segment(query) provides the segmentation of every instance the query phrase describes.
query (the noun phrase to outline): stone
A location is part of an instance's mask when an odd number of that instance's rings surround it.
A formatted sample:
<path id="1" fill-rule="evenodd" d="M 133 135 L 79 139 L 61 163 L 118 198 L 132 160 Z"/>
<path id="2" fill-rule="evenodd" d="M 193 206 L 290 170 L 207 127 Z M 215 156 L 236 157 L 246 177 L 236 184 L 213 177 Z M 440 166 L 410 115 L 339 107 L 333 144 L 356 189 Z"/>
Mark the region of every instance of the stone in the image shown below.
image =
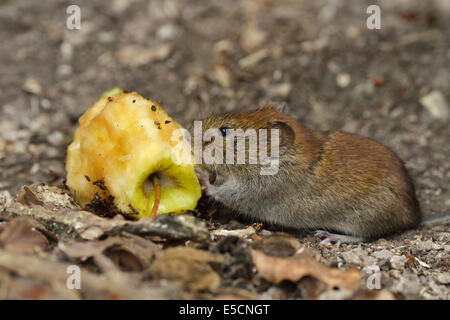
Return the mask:
<path id="1" fill-rule="evenodd" d="M 251 226 L 250 227 L 242 229 L 230 230 L 220 229 L 214 230 L 210 233 L 214 238 L 218 237 L 235 236 L 241 238 L 247 238 L 256 233 L 255 229 Z"/>
<path id="2" fill-rule="evenodd" d="M 225 66 L 221 64 L 217 64 L 210 69 L 208 73 L 208 77 L 213 81 L 217 83 L 223 87 L 223 88 L 227 88 L 230 87 L 232 80 L 231 72 Z"/>
<path id="3" fill-rule="evenodd" d="M 404 256 L 395 255 L 391 257 L 390 262 L 391 266 L 395 269 L 403 269 L 406 262 L 407 262 L 407 258 Z"/>
<path id="4" fill-rule="evenodd" d="M 342 74 L 338 74 L 336 78 L 337 85 L 341 88 L 347 88 L 351 81 L 351 78 L 349 74 L 345 73 L 340 73 Z"/>
<path id="5" fill-rule="evenodd" d="M 239 65 L 241 69 L 249 68 L 255 65 L 265 59 L 268 55 L 269 54 L 267 49 L 262 49 L 245 57 L 239 60 Z"/>
<path id="6" fill-rule="evenodd" d="M 420 286 L 420 282 L 417 277 L 418 276 L 414 277 L 413 275 L 409 276 L 401 277 L 400 278 L 398 282 L 394 284 L 393 289 L 404 295 L 406 297 L 415 297 L 419 294 L 421 285 Z"/>
<path id="7" fill-rule="evenodd" d="M 444 285 L 450 284 L 450 273 L 441 273 L 443 274 L 439 274 L 436 276 L 436 280 L 441 284 L 446 284 Z"/>
<path id="8" fill-rule="evenodd" d="M 372 254 L 378 261 L 379 266 L 380 265 L 384 265 L 388 262 L 389 262 L 393 255 L 393 253 L 388 250 L 384 249 L 383 250 L 377 251 Z"/>
<path id="9" fill-rule="evenodd" d="M 100 238 L 104 233 L 102 229 L 95 226 L 91 227 L 90 227 L 84 231 L 80 234 L 81 238 L 88 240 L 96 240 Z"/>
<path id="10" fill-rule="evenodd" d="M 345 261 L 348 264 L 357 265 L 361 265 L 361 264 L 365 259 L 367 254 L 366 253 L 366 252 L 358 248 L 348 251 L 342 253 L 342 257 Z"/>
<path id="11" fill-rule="evenodd" d="M 123 64 L 127 66 L 133 67 L 137 67 L 145 65 L 155 61 L 163 61 L 167 59 L 171 54 L 173 49 L 173 45 L 169 43 L 165 43 L 155 47 L 149 48 L 142 47 L 138 46 L 132 46 L 132 45 L 124 47 L 115 52 L 115 56 L 118 61 Z"/>
<path id="12" fill-rule="evenodd" d="M 0 212 L 2 208 L 6 208 L 10 206 L 12 204 L 13 200 L 10 194 L 7 190 L 4 190 L 0 191 Z"/>
<path id="13" fill-rule="evenodd" d="M 429 240 L 425 240 L 427 241 L 422 241 L 418 242 L 417 247 L 418 250 L 424 251 L 428 251 L 432 249 L 433 247 L 433 241 Z"/>
<path id="14" fill-rule="evenodd" d="M 243 30 L 240 41 L 241 47 L 248 52 L 251 52 L 261 46 L 261 44 L 265 41 L 266 37 L 266 33 L 258 28 L 255 24 L 248 24 Z"/>
<path id="15" fill-rule="evenodd" d="M 449 106 L 444 96 L 440 91 L 434 90 L 420 99 L 420 103 L 424 106 L 433 118 L 438 119 L 444 120 L 448 120 L 450 116 Z"/>
<path id="16" fill-rule="evenodd" d="M 290 93 L 292 88 L 292 84 L 288 82 L 284 82 L 279 84 L 273 85 L 268 88 L 268 94 L 273 97 L 279 97 L 286 98 L 289 94 Z"/>
<path id="17" fill-rule="evenodd" d="M 42 92 L 42 88 L 40 84 L 36 79 L 32 77 L 28 77 L 25 81 L 23 85 L 23 89 L 27 92 L 37 95 L 40 95 Z"/>

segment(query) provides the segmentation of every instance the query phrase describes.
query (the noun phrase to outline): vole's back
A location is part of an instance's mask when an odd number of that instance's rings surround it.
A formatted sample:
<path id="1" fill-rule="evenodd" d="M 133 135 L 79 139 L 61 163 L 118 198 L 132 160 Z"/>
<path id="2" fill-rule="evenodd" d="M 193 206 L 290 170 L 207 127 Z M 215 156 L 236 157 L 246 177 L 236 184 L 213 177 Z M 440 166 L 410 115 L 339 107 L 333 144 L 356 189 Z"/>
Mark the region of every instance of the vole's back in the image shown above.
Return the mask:
<path id="1" fill-rule="evenodd" d="M 315 162 L 311 168 L 311 187 L 319 205 L 315 206 L 308 211 L 310 215 L 318 214 L 322 228 L 329 229 L 347 234 L 364 237 L 376 237 L 399 230 L 416 226 L 420 220 L 420 212 L 412 183 L 401 161 L 387 148 L 376 142 L 360 136 L 337 132 L 328 134 L 322 147 L 323 151 L 319 160 Z"/>

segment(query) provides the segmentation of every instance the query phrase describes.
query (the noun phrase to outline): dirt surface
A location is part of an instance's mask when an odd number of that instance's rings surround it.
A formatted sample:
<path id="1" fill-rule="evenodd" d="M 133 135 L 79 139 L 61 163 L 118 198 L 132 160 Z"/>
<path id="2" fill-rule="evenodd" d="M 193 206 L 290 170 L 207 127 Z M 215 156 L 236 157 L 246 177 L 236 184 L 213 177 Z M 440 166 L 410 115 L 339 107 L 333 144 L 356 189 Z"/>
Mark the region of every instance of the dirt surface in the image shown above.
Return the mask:
<path id="1" fill-rule="evenodd" d="M 425 1 L 190 1 L 78 1 L 81 11 L 81 30 L 66 29 L 66 8 L 70 3 L 59 1 L 32 2 L 24 0 L 0 0 L 0 105 L 0 219 L 10 222 L 23 215 L 45 222 L 50 213 L 43 213 L 44 219 L 7 208 L 20 205 L 11 199 L 22 186 L 37 183 L 63 188 L 65 151 L 72 138 L 78 117 L 105 91 L 116 86 L 162 102 L 165 110 L 183 125 L 211 114 L 237 110 L 249 110 L 267 101 L 286 101 L 291 115 L 310 128 L 342 130 L 367 136 L 388 146 L 403 159 L 414 181 L 424 215 L 450 212 L 450 119 L 448 102 L 450 98 L 450 4 L 447 0 Z M 194 264 L 209 278 L 187 283 L 182 280 L 191 274 L 164 274 L 164 254 L 157 264 L 151 263 L 153 257 L 143 256 L 126 266 L 144 275 L 143 280 L 171 279 L 170 285 L 153 284 L 142 289 L 142 297 L 184 298 L 200 291 L 202 297 L 304 298 L 375 298 L 374 292 L 382 292 L 384 298 L 450 299 L 450 227 L 448 223 L 424 227 L 370 243 L 343 245 L 339 248 L 323 244 L 311 235 L 279 235 L 264 228 L 254 232 L 245 221 L 235 221 L 202 205 L 196 214 L 213 237 L 206 245 L 192 235 L 179 239 L 168 234 L 134 235 L 156 251 L 177 246 L 192 246 L 204 253 Z M 251 249 L 286 258 L 302 253 L 303 248 L 324 265 L 341 270 L 357 267 L 361 274 L 360 290 L 331 290 L 307 291 L 311 286 L 303 280 L 285 280 L 278 284 L 263 277 L 263 269 L 254 270 Z M 9 270 L 20 267 L 7 261 L 29 261 L 23 250 L 0 242 L 0 294 L 9 298 L 24 297 L 24 287 L 44 283 L 48 287 L 40 297 L 112 297 L 99 295 L 95 271 L 107 272 L 109 261 L 118 261 L 121 255 L 109 253 L 109 260 L 102 254 L 91 262 L 93 291 L 79 295 L 56 290 L 44 274 L 19 272 L 13 277 Z M 45 234 L 50 227 L 44 224 L 43 235 L 35 234 L 31 237 L 46 254 L 41 255 L 46 263 L 53 263 L 55 256 L 65 263 L 80 258 L 61 249 L 60 243 L 80 238 L 57 234 L 52 238 Z M 364 292 L 368 266 L 378 265 L 382 273 L 381 291 Z M 366 28 L 367 5 L 377 3 L 381 8 L 381 30 L 370 30 Z M 181 280 L 188 295 L 175 294 Z M 84 240 L 97 241 L 95 227 Z M 51 210 L 67 212 L 67 202 Z M 26 206 L 45 206 L 45 202 L 27 203 L 22 199 Z M 183 253 L 169 251 L 182 262 Z M 121 272 L 116 282 L 124 281 L 126 272 Z M 10 252 L 20 252 L 23 256 L 9 256 Z M 63 260 L 58 249 L 67 254 Z M 122 239 L 116 246 L 125 246 Z"/>

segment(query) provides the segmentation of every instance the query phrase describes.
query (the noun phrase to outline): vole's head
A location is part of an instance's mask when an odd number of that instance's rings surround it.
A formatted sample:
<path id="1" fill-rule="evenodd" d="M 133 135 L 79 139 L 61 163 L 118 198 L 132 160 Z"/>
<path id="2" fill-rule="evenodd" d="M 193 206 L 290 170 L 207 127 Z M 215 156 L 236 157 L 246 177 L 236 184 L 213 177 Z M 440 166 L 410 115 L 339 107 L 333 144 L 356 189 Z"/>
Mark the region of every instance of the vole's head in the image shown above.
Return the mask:
<path id="1" fill-rule="evenodd" d="M 279 105 L 269 104 L 254 111 L 242 113 L 238 112 L 213 116 L 195 124 L 191 132 L 197 147 L 201 145 L 203 154 L 200 167 L 205 168 L 211 173 L 223 176 L 246 174 L 261 174 L 265 169 L 267 175 L 277 174 L 280 163 L 295 155 L 295 145 L 297 141 L 297 132 L 300 127 L 298 123 L 281 112 Z M 196 164 L 200 159 L 197 152 Z"/>

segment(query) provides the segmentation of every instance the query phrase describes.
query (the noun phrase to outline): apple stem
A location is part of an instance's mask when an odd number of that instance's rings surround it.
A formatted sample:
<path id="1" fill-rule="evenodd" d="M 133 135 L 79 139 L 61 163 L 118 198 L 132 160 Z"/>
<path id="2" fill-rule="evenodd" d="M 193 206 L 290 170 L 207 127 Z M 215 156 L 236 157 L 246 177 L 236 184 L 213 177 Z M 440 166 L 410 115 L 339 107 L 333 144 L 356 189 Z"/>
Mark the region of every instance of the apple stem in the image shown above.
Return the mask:
<path id="1" fill-rule="evenodd" d="M 153 206 L 151 213 L 151 217 L 153 221 L 154 220 L 156 219 L 156 213 L 157 213 L 160 201 L 160 185 L 158 177 L 155 175 L 153 175 L 153 183 L 155 191 L 155 198 Z"/>

